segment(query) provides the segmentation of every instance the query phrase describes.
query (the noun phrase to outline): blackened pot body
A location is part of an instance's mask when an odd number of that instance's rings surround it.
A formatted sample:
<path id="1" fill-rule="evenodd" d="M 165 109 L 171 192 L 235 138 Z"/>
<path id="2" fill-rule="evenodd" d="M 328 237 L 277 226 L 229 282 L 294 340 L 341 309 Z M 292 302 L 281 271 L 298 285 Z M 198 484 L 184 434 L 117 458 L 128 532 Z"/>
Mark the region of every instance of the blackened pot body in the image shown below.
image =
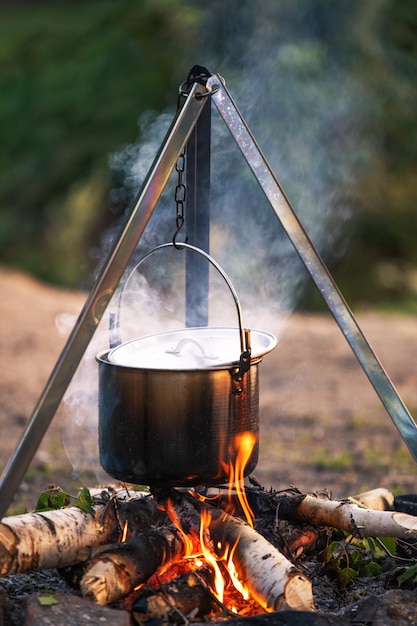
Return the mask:
<path id="1" fill-rule="evenodd" d="M 99 366 L 99 445 L 101 466 L 112 476 L 122 481 L 153 486 L 184 486 L 218 484 L 227 480 L 229 464 L 235 464 L 237 453 L 236 435 L 249 432 L 254 435 L 255 445 L 245 469 L 245 476 L 253 471 L 258 461 L 259 415 L 258 358 L 243 376 L 238 394 L 233 378 L 236 368 L 175 371 L 169 370 L 150 370 L 117 365 L 107 360 L 107 352 L 97 355 Z"/>

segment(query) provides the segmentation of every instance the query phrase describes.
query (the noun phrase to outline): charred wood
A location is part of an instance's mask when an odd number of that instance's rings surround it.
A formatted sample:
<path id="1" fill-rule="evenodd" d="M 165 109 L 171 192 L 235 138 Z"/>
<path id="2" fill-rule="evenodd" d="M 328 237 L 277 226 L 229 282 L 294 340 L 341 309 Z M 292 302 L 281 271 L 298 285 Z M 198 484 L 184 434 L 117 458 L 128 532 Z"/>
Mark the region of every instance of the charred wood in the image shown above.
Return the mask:
<path id="1" fill-rule="evenodd" d="M 288 558 L 293 561 L 298 561 L 301 559 L 318 553 L 324 549 L 330 540 L 332 532 L 330 528 L 320 528 L 304 523 L 304 524 L 282 520 L 270 516 L 255 520 L 254 526 L 255 530 L 267 539 L 270 543 L 276 547 Z"/>
<path id="2" fill-rule="evenodd" d="M 206 567 L 201 567 L 194 571 L 182 574 L 171 581 L 157 587 L 144 587 L 138 592 L 138 596 L 132 607 L 132 614 L 136 623 L 141 625 L 150 620 L 158 620 L 171 623 L 184 623 L 187 619 L 202 618 L 210 614 L 216 609 L 217 605 L 208 589 L 214 586 L 213 575 L 212 571 Z"/>
<path id="3" fill-rule="evenodd" d="M 183 558 L 187 550 L 187 545 L 182 535 L 172 526 L 166 526 L 150 530 L 124 543 L 98 548 L 88 562 L 80 584 L 81 590 L 84 597 L 103 605 L 116 601 L 130 593 L 135 587 L 146 582 L 153 575 L 157 569 L 167 563 Z"/>

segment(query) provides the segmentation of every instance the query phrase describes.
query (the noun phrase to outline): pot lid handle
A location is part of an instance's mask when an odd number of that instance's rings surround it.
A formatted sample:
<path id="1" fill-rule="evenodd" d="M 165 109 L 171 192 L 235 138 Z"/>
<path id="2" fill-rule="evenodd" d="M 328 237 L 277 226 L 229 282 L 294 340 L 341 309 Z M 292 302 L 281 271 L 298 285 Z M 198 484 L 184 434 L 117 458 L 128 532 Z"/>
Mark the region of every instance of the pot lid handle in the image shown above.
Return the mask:
<path id="1" fill-rule="evenodd" d="M 197 347 L 200 351 L 203 358 L 216 360 L 220 357 L 214 354 L 207 353 L 203 344 L 197 340 L 187 337 L 185 337 L 179 341 L 175 348 L 167 349 L 166 353 L 177 355 L 181 355 L 181 351 L 183 347 L 187 344 L 191 344 Z"/>

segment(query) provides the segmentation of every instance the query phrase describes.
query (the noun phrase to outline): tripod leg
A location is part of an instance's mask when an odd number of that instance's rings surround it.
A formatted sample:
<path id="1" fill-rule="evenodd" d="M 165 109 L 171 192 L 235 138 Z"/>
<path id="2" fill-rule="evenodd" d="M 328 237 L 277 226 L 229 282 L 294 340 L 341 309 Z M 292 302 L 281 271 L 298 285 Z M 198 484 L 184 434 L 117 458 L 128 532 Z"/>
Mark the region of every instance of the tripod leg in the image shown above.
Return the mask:
<path id="1" fill-rule="evenodd" d="M 315 247 L 309 238 L 290 203 L 235 104 L 219 76 L 212 76 L 207 82 L 207 88 L 212 90 L 212 99 L 225 123 L 231 133 L 249 166 L 271 205 L 276 215 L 313 280 L 368 378 L 415 460 L 417 461 L 417 426 L 392 383 L 358 325 L 356 320 Z"/>
<path id="2" fill-rule="evenodd" d="M 74 374 L 117 286 L 119 281 L 131 258 L 158 201 L 168 181 L 177 160 L 195 125 L 205 103 L 204 99 L 197 98 L 196 94 L 205 93 L 205 88 L 196 83 L 192 88 L 184 104 L 174 121 L 140 191 L 123 231 L 115 243 L 95 283 L 61 354 L 37 403 L 21 439 L 0 478 L 0 518 L 5 514 L 28 468 Z"/>

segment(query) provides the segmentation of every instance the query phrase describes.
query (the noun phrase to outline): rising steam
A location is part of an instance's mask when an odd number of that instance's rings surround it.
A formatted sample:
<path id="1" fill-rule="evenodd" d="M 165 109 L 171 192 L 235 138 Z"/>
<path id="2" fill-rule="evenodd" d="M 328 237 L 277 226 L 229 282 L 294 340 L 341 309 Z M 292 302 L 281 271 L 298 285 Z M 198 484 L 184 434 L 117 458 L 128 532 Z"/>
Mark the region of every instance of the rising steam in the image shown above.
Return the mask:
<path id="1" fill-rule="evenodd" d="M 200 39 L 201 48 L 192 60 L 225 77 L 228 88 L 277 176 L 313 243 L 326 260 L 343 250 L 345 226 L 350 217 L 349 190 L 353 184 L 358 157 L 353 149 L 360 127 L 360 92 L 353 75 L 332 59 L 330 51 L 318 36 L 300 37 L 297 28 L 306 28 L 304 23 L 282 25 L 282 9 L 274 2 L 264 2 L 261 10 L 253 11 L 253 2 L 221 3 L 210 17 Z M 280 334 L 285 320 L 293 310 L 307 277 L 306 271 L 221 119 L 213 107 L 211 166 L 210 252 L 231 278 L 240 297 L 246 325 Z M 124 319 L 126 338 L 184 325 L 182 266 L 174 263 L 169 254 L 154 262 L 162 270 L 134 280 L 126 297 Z M 94 355 L 109 344 L 106 315 L 65 397 L 68 420 L 64 444 L 76 472 L 83 472 L 87 464 L 98 469 L 97 444 L 97 370 Z M 140 120 L 140 136 L 138 143 L 110 156 L 110 166 L 121 182 L 112 192 L 113 204 L 130 206 L 174 116 L 177 96 L 172 93 L 172 110 L 159 115 L 149 113 Z M 152 216 L 139 245 L 136 262 L 146 250 L 172 239 L 175 228 L 175 207 L 172 180 Z M 235 324 L 233 306 L 217 277 L 211 277 L 210 323 L 228 326 Z M 103 257 L 115 232 L 106 235 L 101 253 Z M 227 31 L 225 24 L 235 6 L 236 18 Z M 163 289 L 157 289 L 162 273 Z"/>

